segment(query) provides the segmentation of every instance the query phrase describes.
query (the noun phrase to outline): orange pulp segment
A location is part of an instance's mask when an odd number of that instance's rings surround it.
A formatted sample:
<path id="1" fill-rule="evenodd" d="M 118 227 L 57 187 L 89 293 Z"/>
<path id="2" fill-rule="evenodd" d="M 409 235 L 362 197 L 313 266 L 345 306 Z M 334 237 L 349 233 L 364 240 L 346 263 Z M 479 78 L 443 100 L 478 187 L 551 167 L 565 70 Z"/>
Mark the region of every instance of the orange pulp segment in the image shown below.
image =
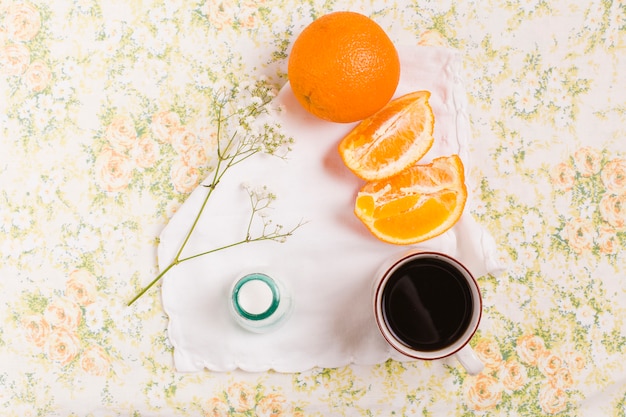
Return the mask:
<path id="1" fill-rule="evenodd" d="M 438 236 L 452 227 L 461 216 L 467 199 L 467 190 L 464 180 L 464 167 L 458 155 L 435 158 L 430 164 L 422 165 L 416 164 L 396 175 L 385 179 L 366 183 L 357 195 L 355 206 L 355 214 L 376 237 L 385 242 L 396 244 L 414 244 Z"/>
<path id="2" fill-rule="evenodd" d="M 349 133 L 342 140 L 339 145 L 339 152 L 346 166 L 357 176 L 368 181 L 383 179 L 397 174 L 423 157 L 431 147 L 433 143 L 434 116 L 429 103 L 430 91 L 416 91 L 394 99 L 373 115 L 363 120 Z"/>

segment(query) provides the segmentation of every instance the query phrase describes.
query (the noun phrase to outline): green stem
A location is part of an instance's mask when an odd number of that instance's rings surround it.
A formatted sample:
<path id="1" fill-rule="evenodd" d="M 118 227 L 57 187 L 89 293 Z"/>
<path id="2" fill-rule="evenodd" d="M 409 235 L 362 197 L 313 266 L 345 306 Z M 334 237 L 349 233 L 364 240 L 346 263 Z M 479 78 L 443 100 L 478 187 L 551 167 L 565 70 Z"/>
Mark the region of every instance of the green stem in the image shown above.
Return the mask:
<path id="1" fill-rule="evenodd" d="M 126 306 L 130 306 L 143 295 L 153 286 L 170 270 L 175 266 L 179 264 L 202 256 L 240 245 L 245 243 L 268 240 L 278 239 L 282 237 L 286 237 L 292 234 L 293 230 L 289 232 L 269 237 L 270 236 L 262 236 L 252 239 L 248 238 L 229 244 L 203 252 L 183 258 L 178 258 L 179 255 L 158 275 L 131 300 Z"/>
<path id="2" fill-rule="evenodd" d="M 177 253 L 172 263 L 177 263 L 192 234 L 196 227 L 209 199 L 224 173 L 228 169 L 229 165 L 228 164 L 220 174 L 220 170 L 223 159 L 219 157 L 220 153 L 219 136 L 221 132 L 221 123 L 218 123 L 217 135 L 218 135 L 217 151 L 218 155 L 218 160 L 215 169 L 212 183 L 208 187 L 209 189 L 207 195 L 206 195 L 199 211 L 196 216 L 192 225 Z M 221 108 L 218 112 L 218 118 L 221 118 Z"/>
<path id="3" fill-rule="evenodd" d="M 190 238 L 198 223 L 201 215 L 202 214 L 209 199 L 212 193 L 215 188 L 216 183 L 214 181 L 208 188 L 210 189 L 206 195 L 198 213 L 189 231 L 175 256 L 173 263 L 178 262 L 179 259 Z M 219 167 L 219 161 L 218 164 Z"/>
<path id="4" fill-rule="evenodd" d="M 174 266 L 180 263 L 200 256 L 243 243 L 248 240 L 242 241 L 206 252 L 181 259 L 181 255 L 198 223 L 212 193 L 224 174 L 232 165 L 232 156 L 224 168 L 222 169 L 223 158 L 218 158 L 217 164 L 215 169 L 212 183 L 207 187 L 209 189 L 195 218 L 184 240 L 171 263 L 152 281 L 145 287 L 141 290 L 139 294 L 134 297 L 127 305 L 130 306 L 153 286 Z"/>
<path id="5" fill-rule="evenodd" d="M 197 214 L 191 227 L 179 249 L 175 256 L 173 261 L 146 286 L 126 305 L 130 306 L 145 293 L 155 284 L 174 266 L 183 261 L 190 259 L 191 258 L 183 258 L 181 261 L 180 257 L 200 219 L 202 213 L 215 187 L 216 183 L 214 181 L 209 188 L 209 191 L 205 197 L 200 209 Z M 217 174 L 219 169 L 220 161 L 218 162 L 214 179 L 218 178 Z"/>
<path id="6" fill-rule="evenodd" d="M 174 261 L 169 265 L 160 273 L 146 286 L 126 305 L 130 306 L 137 300 L 142 296 L 154 285 L 173 267 L 179 263 L 179 261 Z"/>
<path id="7" fill-rule="evenodd" d="M 179 262 L 180 263 L 199 257 L 232 247 L 237 246 L 244 243 L 246 243 L 250 240 L 245 239 L 247 240 L 243 240 L 236 242 L 217 248 L 216 248 L 200 253 L 181 259 Z"/>
<path id="8" fill-rule="evenodd" d="M 217 163 L 214 171 L 212 183 L 208 187 L 209 189 L 193 222 L 189 230 L 172 261 L 165 269 L 161 272 L 126 305 L 130 306 L 142 296 L 151 288 L 171 269 L 180 263 L 205 255 L 235 246 L 248 242 L 282 238 L 290 235 L 293 231 L 283 234 L 276 234 L 272 236 L 268 236 L 264 235 L 257 238 L 250 238 L 250 228 L 252 223 L 252 219 L 257 211 L 254 205 L 252 214 L 245 239 L 237 242 L 187 257 L 181 257 L 183 252 L 189 241 L 191 236 L 198 224 L 201 216 L 214 190 L 225 173 L 232 167 L 247 159 L 260 151 L 260 148 L 253 147 L 254 143 L 249 143 L 245 141 L 241 141 L 236 145 L 235 150 L 231 149 L 234 145 L 237 138 L 236 133 L 229 137 L 224 147 L 221 143 L 222 129 L 222 123 L 234 115 L 223 117 L 222 112 L 224 107 L 224 103 L 218 106 L 217 115 Z M 249 116 L 260 112 L 261 107 L 255 107 L 249 110 Z M 266 97 L 263 101 L 262 106 L 266 105 L 271 99 Z"/>
<path id="9" fill-rule="evenodd" d="M 183 258 L 177 262 L 180 263 L 199 257 L 213 253 L 219 251 L 237 246 L 242 244 L 261 241 L 266 240 L 278 240 L 285 237 L 292 235 L 296 228 L 300 226 L 300 224 L 292 230 L 286 233 L 281 234 L 269 235 L 264 235 L 250 239 L 249 234 L 245 239 L 200 253 Z"/>

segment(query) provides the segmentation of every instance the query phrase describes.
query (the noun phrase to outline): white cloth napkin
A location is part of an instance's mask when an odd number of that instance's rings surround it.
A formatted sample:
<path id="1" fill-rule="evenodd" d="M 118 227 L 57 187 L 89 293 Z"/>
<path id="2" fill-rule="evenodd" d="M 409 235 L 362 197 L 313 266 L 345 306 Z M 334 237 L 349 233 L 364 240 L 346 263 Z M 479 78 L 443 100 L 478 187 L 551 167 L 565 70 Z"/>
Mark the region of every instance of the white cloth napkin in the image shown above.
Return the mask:
<path id="1" fill-rule="evenodd" d="M 416 247 L 440 251 L 456 257 L 477 277 L 498 270 L 495 244 L 489 234 L 466 212 L 450 231 L 421 245 L 411 247 L 386 244 L 373 237 L 353 214 L 355 196 L 363 183 L 344 166 L 336 150 L 339 142 L 355 125 L 324 122 L 308 114 L 298 105 L 287 83 L 276 99 L 286 109 L 278 116 L 287 133 L 296 141 L 286 160 L 264 155 L 256 156 L 228 172 L 211 198 L 185 253 L 191 254 L 236 241 L 244 237 L 249 214 L 249 199 L 241 184 L 257 187 L 267 186 L 277 197 L 269 214 L 273 220 L 288 229 L 302 221 L 307 222 L 283 243 L 268 241 L 245 244 L 180 264 L 169 271 L 163 280 L 162 291 L 163 306 L 169 318 L 168 334 L 174 349 L 174 359 L 177 370 L 187 372 L 203 370 L 226 371 L 238 368 L 248 371 L 298 372 L 314 367 L 339 367 L 350 363 L 375 364 L 390 359 L 407 360 L 387 346 L 374 321 L 370 291 L 377 269 L 391 257 Z M 431 91 L 430 102 L 435 115 L 435 144 L 423 160 L 427 161 L 439 155 L 459 154 L 468 169 L 470 164 L 468 146 L 471 137 L 465 91 L 459 78 L 460 59 L 456 51 L 440 47 L 399 47 L 401 62 L 401 80 L 395 96 L 422 89 Z M 283 326 L 264 334 L 251 333 L 239 327 L 229 315 L 228 290 L 236 278 L 249 271 L 264 272 L 282 280 L 290 287 L 294 300 L 294 312 Z M 160 268 L 165 268 L 177 251 L 199 209 L 208 188 L 198 187 L 163 230 L 158 251 Z"/>

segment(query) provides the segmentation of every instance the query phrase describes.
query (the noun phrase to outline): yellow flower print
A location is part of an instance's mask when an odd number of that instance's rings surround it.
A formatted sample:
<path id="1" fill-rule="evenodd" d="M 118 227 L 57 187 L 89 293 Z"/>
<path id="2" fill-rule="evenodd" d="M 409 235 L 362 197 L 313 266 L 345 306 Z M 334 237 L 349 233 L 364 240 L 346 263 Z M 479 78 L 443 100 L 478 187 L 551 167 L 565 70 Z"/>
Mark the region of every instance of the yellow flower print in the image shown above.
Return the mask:
<path id="1" fill-rule="evenodd" d="M 195 143 L 185 150 L 181 155 L 183 163 L 188 166 L 194 168 L 198 168 L 202 167 L 207 164 L 208 160 L 204 147 L 200 143 Z"/>
<path id="2" fill-rule="evenodd" d="M 106 128 L 105 137 L 113 149 L 119 152 L 125 152 L 131 149 L 136 145 L 137 139 L 137 133 L 132 119 L 126 115 L 119 115 L 114 117 Z"/>
<path id="3" fill-rule="evenodd" d="M 76 269 L 69 274 L 69 278 L 66 284 L 65 295 L 80 305 L 85 306 L 92 304 L 96 299 L 97 294 L 96 283 L 96 279 L 91 272 L 83 269 Z"/>
<path id="4" fill-rule="evenodd" d="M 536 92 L 538 88 L 538 79 L 533 75 L 527 73 L 527 77 L 521 85 L 520 83 L 520 88 L 513 94 L 515 103 L 514 104 L 516 111 L 523 114 L 529 114 L 535 112 L 539 104 L 539 100 L 537 99 Z"/>
<path id="5" fill-rule="evenodd" d="M 567 405 L 567 395 L 565 391 L 550 384 L 551 383 L 546 383 L 541 387 L 539 394 L 539 403 L 541 408 L 545 413 L 552 414 L 556 414 L 564 410 Z"/>
<path id="6" fill-rule="evenodd" d="M 255 14 L 258 7 L 258 1 L 243 1 L 236 6 L 232 2 L 224 1 L 217 3 L 213 1 L 207 1 L 202 9 L 203 14 L 207 17 L 212 26 L 219 30 L 224 29 L 225 27 L 237 25 L 241 27 L 248 28 L 254 27 L 256 24 Z"/>
<path id="7" fill-rule="evenodd" d="M 228 404 L 223 400 L 217 397 L 214 397 L 209 400 L 206 410 L 204 412 L 204 417 L 228 417 L 230 412 Z"/>
<path id="8" fill-rule="evenodd" d="M 68 298 L 57 298 L 47 306 L 44 312 L 44 316 L 48 323 L 54 328 L 63 328 L 74 331 L 78 326 L 82 318 L 82 311 L 76 302 Z"/>
<path id="9" fill-rule="evenodd" d="M 233 24 L 233 17 L 235 13 L 233 5 L 230 1 L 217 2 L 211 1 L 207 1 L 203 7 L 202 11 L 209 21 L 216 29 L 220 30 Z"/>
<path id="10" fill-rule="evenodd" d="M 81 354 L 80 361 L 80 365 L 83 370 L 89 374 L 96 376 L 106 376 L 109 372 L 111 364 L 111 361 L 109 356 L 103 348 L 99 346 L 90 346 Z"/>
<path id="11" fill-rule="evenodd" d="M 519 389 L 523 387 L 528 381 L 528 376 L 526 368 L 516 360 L 512 359 L 508 359 L 504 364 L 500 377 L 504 388 L 510 391 L 514 391 Z"/>
<path id="12" fill-rule="evenodd" d="M 41 26 L 41 17 L 39 11 L 32 5 L 28 3 L 16 3 L 8 7 L 4 20 L 4 23 L 9 39 L 18 42 L 27 42 L 31 40 L 39 33 Z"/>
<path id="13" fill-rule="evenodd" d="M 606 193 L 602 198 L 599 205 L 599 209 L 602 219 L 615 228 L 619 230 L 624 229 L 626 220 L 626 193 L 620 195 L 610 194 Z"/>
<path id="14" fill-rule="evenodd" d="M 51 80 L 52 76 L 51 72 L 48 66 L 41 60 L 38 60 L 31 63 L 24 75 L 24 81 L 27 87 L 31 89 L 32 91 L 37 92 L 43 91 L 49 84 Z"/>
<path id="15" fill-rule="evenodd" d="M 573 350 L 568 350 L 564 355 L 566 362 L 571 370 L 575 372 L 579 372 L 583 370 L 586 366 L 586 361 L 584 356 L 580 352 Z"/>
<path id="16" fill-rule="evenodd" d="M 423 46 L 439 46 L 448 47 L 450 46 L 448 42 L 442 35 L 439 31 L 435 30 L 428 30 L 421 33 L 418 41 L 418 45 Z"/>
<path id="17" fill-rule="evenodd" d="M 594 240 L 595 228 L 590 220 L 581 218 L 581 217 L 570 220 L 566 225 L 564 230 L 566 239 L 570 247 L 575 253 L 579 254 L 590 251 L 593 245 Z"/>
<path id="18" fill-rule="evenodd" d="M 588 326 L 592 325 L 595 321 L 596 315 L 596 311 L 591 305 L 587 304 L 583 304 L 577 308 L 575 313 L 577 321 L 583 326 Z"/>
<path id="19" fill-rule="evenodd" d="M 62 366 L 67 365 L 75 359 L 79 352 L 80 348 L 80 342 L 78 337 L 74 331 L 62 327 L 58 327 L 51 332 L 47 341 L 47 350 L 48 358 Z"/>
<path id="20" fill-rule="evenodd" d="M 130 182 L 133 172 L 133 165 L 131 160 L 126 156 L 110 148 L 104 148 L 96 159 L 95 168 L 96 179 L 101 188 L 108 192 L 115 192 L 120 191 L 126 188 Z"/>
<path id="21" fill-rule="evenodd" d="M 181 125 L 179 117 L 177 113 L 170 111 L 160 111 L 152 116 L 151 124 L 150 127 L 152 132 L 157 140 L 163 143 L 171 143 L 173 132 L 177 131 Z"/>
<path id="22" fill-rule="evenodd" d="M 485 411 L 495 408 L 502 398 L 502 386 L 497 379 L 490 375 L 482 373 L 472 379 L 467 394 L 467 401 L 469 406 L 476 411 Z"/>
<path id="23" fill-rule="evenodd" d="M 573 157 L 574 159 L 574 164 L 579 173 L 584 177 L 589 177 L 599 172 L 601 165 L 601 161 L 602 157 L 601 152 L 596 149 L 589 147 L 582 147 L 574 153 Z"/>
<path id="24" fill-rule="evenodd" d="M 575 180 L 575 171 L 571 164 L 567 162 L 562 162 L 552 168 L 550 175 L 552 183 L 557 190 L 563 191 L 567 191 L 571 190 L 574 184 Z"/>
<path id="25" fill-rule="evenodd" d="M 502 363 L 502 355 L 497 342 L 493 340 L 489 340 L 485 339 L 480 341 L 475 347 L 474 350 L 476 354 L 481 360 L 484 364 L 486 368 L 491 369 L 497 369 Z"/>
<path id="26" fill-rule="evenodd" d="M 563 365 L 563 359 L 555 354 L 546 350 L 542 355 L 539 356 L 537 363 L 538 368 L 544 375 L 548 376 L 552 376 L 558 373 L 561 369 Z"/>
<path id="27" fill-rule="evenodd" d="M 616 253 L 619 246 L 619 243 L 616 231 L 614 228 L 606 226 L 601 226 L 598 232 L 597 242 L 601 253 L 606 254 L 612 254 Z"/>
<path id="28" fill-rule="evenodd" d="M 182 126 L 172 131 L 171 142 L 172 146 L 178 154 L 182 154 L 188 150 L 192 146 L 197 143 L 197 138 L 196 134 L 190 131 L 187 127 Z"/>
<path id="29" fill-rule="evenodd" d="M 104 326 L 104 322 L 103 307 L 98 303 L 93 303 L 84 307 L 84 321 L 86 326 L 90 331 L 95 332 L 99 331 Z"/>
<path id="30" fill-rule="evenodd" d="M 549 383 L 555 387 L 555 388 L 559 388 L 564 390 L 572 387 L 574 383 L 572 374 L 569 368 L 565 367 L 562 367 L 556 371 L 549 379 Z"/>
<path id="31" fill-rule="evenodd" d="M 230 385 L 227 389 L 228 400 L 236 412 L 245 412 L 252 409 L 255 403 L 255 390 L 249 385 L 243 382 L 237 382 Z"/>
<path id="32" fill-rule="evenodd" d="M 519 338 L 517 342 L 516 350 L 518 354 L 521 361 L 528 364 L 532 365 L 536 365 L 540 356 L 544 355 L 546 350 L 544 341 L 541 337 L 534 335 L 526 335 Z"/>
<path id="33" fill-rule="evenodd" d="M 616 194 L 621 194 L 626 193 L 626 160 L 622 159 L 615 159 L 610 161 L 602 168 L 601 175 L 601 179 L 608 192 Z"/>
<path id="34" fill-rule="evenodd" d="M 261 398 L 255 410 L 258 417 L 277 417 L 284 416 L 284 405 L 286 401 L 283 395 L 273 393 L 268 395 Z"/>
<path id="35" fill-rule="evenodd" d="M 160 152 L 158 143 L 154 141 L 151 137 L 145 135 L 138 139 L 137 146 L 133 149 L 132 154 L 135 164 L 140 168 L 149 168 L 153 166 L 159 158 Z"/>
<path id="36" fill-rule="evenodd" d="M 23 74 L 27 69 L 30 63 L 30 51 L 25 45 L 11 43 L 0 48 L 0 73 L 10 76 L 15 76 Z"/>
<path id="37" fill-rule="evenodd" d="M 244 0 L 241 4 L 241 10 L 237 13 L 246 15 L 246 19 L 240 19 L 242 26 L 249 28 L 255 27 L 256 23 L 256 17 L 255 19 L 256 12 L 260 4 L 264 3 L 264 1 L 254 0 Z"/>
<path id="38" fill-rule="evenodd" d="M 22 329 L 25 335 L 26 340 L 38 347 L 43 347 L 46 343 L 51 331 L 51 326 L 43 316 L 43 315 L 38 314 L 26 317 L 21 321 Z"/>
<path id="39" fill-rule="evenodd" d="M 171 171 L 171 179 L 175 190 L 180 193 L 189 193 L 196 187 L 199 181 L 199 171 L 195 168 L 185 165 L 181 160 L 173 164 Z"/>

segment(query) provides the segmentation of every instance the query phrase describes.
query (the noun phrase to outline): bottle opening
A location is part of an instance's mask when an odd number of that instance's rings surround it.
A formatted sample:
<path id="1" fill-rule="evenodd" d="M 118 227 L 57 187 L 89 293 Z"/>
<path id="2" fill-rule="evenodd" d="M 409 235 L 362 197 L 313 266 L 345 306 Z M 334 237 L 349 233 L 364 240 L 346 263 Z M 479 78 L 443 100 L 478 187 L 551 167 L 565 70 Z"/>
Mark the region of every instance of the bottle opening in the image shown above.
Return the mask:
<path id="1" fill-rule="evenodd" d="M 235 286 L 233 293 L 233 303 L 236 313 L 249 320 L 262 320 L 272 315 L 278 307 L 280 296 L 276 283 L 268 276 L 264 274 L 257 273 L 244 276 Z"/>

